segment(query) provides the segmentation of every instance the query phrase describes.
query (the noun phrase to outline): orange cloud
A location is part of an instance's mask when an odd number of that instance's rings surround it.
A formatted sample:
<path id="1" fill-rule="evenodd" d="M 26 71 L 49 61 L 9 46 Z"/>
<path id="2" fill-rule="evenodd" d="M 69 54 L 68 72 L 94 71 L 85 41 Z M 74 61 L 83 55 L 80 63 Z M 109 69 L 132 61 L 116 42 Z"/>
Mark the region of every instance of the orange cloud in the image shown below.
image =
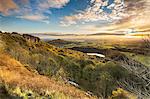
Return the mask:
<path id="1" fill-rule="evenodd" d="M 18 7 L 16 3 L 12 0 L 0 0 L 0 12 L 4 14 L 4 15 L 8 15 L 9 13 L 8 14 L 9 10 L 13 10 L 18 9 Z"/>

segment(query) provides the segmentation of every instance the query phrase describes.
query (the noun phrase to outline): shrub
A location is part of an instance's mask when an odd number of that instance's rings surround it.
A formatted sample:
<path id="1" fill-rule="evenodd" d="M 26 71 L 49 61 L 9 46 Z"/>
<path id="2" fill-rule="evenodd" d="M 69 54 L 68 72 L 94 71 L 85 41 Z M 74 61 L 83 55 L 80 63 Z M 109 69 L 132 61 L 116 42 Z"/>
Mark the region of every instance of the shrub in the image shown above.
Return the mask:
<path id="1" fill-rule="evenodd" d="M 135 96 L 124 90 L 120 88 L 116 89 L 118 90 L 112 92 L 112 96 L 108 98 L 111 99 L 137 99 Z"/>

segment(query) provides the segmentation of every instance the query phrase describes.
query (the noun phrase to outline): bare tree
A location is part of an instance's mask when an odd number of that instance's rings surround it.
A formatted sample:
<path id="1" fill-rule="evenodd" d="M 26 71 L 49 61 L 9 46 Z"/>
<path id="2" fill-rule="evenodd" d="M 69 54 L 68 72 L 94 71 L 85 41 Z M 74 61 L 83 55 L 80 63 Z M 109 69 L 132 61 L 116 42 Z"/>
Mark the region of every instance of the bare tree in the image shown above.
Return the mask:
<path id="1" fill-rule="evenodd" d="M 119 57 L 119 55 L 113 59 L 116 63 L 120 64 L 120 66 L 121 66 L 127 70 L 133 75 L 135 75 L 131 78 L 133 79 L 128 78 L 126 79 L 122 79 L 122 80 L 118 82 L 119 86 L 120 86 L 125 89 L 129 91 L 130 92 L 131 92 L 135 93 L 138 97 L 138 99 L 145 99 L 145 98 L 142 97 L 149 97 L 147 98 L 146 99 L 150 99 L 150 68 L 137 61 L 127 57 L 123 56 L 120 55 Z"/>
<path id="2" fill-rule="evenodd" d="M 144 44 L 146 48 L 150 48 L 150 34 L 147 35 L 147 36 L 143 38 Z"/>

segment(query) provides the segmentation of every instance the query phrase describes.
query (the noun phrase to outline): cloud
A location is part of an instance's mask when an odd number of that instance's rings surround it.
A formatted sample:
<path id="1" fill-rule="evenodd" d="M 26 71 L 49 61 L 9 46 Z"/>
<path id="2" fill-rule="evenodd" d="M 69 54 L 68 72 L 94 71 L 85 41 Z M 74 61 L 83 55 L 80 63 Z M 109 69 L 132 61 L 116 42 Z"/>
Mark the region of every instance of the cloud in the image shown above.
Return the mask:
<path id="1" fill-rule="evenodd" d="M 69 1 L 70 0 L 44 0 L 46 1 L 42 1 L 39 5 L 39 7 L 44 9 L 51 8 L 60 8 L 66 5 Z"/>
<path id="2" fill-rule="evenodd" d="M 60 23 L 63 26 L 77 25 L 83 23 L 87 23 L 87 24 L 83 24 L 79 29 L 82 31 L 93 33 L 125 33 L 132 28 L 136 30 L 136 31 L 147 32 L 149 31 L 150 33 L 150 17 L 149 19 L 150 13 L 150 1 L 148 0 L 126 0 L 123 2 L 120 1 L 122 0 L 115 0 L 115 2 L 106 7 L 112 9 L 110 14 L 106 12 L 102 9 L 103 5 L 108 5 L 108 0 L 106 0 L 106 2 L 101 1 L 103 0 L 91 0 L 91 5 L 93 6 L 90 6 L 84 10 L 79 12 L 80 13 L 68 16 L 65 16 Z M 103 20 L 109 23 L 108 24 L 104 24 L 99 22 Z M 99 23 L 99 25 L 91 24 L 91 22 L 95 22 Z M 90 25 L 88 25 L 88 21 Z"/>
<path id="3" fill-rule="evenodd" d="M 4 14 L 5 15 L 9 15 L 9 11 L 11 10 L 15 10 L 18 9 L 18 5 L 12 0 L 0 0 L 0 12 Z"/>
<path id="4" fill-rule="evenodd" d="M 48 17 L 41 15 L 26 15 L 22 16 L 18 16 L 17 18 L 20 18 L 34 21 L 45 20 L 49 19 L 48 18 Z"/>
<path id="5" fill-rule="evenodd" d="M 61 8 L 66 5 L 69 1 L 70 0 L 33 0 L 35 1 L 29 0 L 0 0 L 0 11 L 2 14 L 7 16 L 8 15 L 12 15 L 17 17 L 18 18 L 26 19 L 27 20 L 40 21 L 45 22 L 49 21 L 49 17 L 44 14 L 45 13 L 49 14 L 50 16 L 51 12 L 50 13 L 49 8 Z"/>
<path id="6" fill-rule="evenodd" d="M 105 20 L 106 21 L 118 20 L 122 18 L 122 16 L 125 16 L 125 13 L 123 13 L 124 11 L 124 4 L 122 0 L 114 0 L 114 2 L 110 4 L 109 1 L 110 0 L 91 0 L 91 6 L 87 7 L 84 11 L 80 11 L 80 13 L 68 16 L 65 16 L 61 22 L 61 25 L 64 26 L 69 26 L 73 24 L 81 23 L 90 22 Z"/>
<path id="7" fill-rule="evenodd" d="M 126 1 L 127 9 L 126 7 L 126 12 L 129 16 L 127 18 L 127 16 L 118 22 L 117 22 L 113 24 L 115 26 L 109 26 L 113 28 L 113 30 L 117 29 L 121 29 L 125 31 L 129 29 L 129 28 L 133 28 L 138 31 L 142 31 L 149 30 L 150 24 L 150 17 L 149 19 L 150 13 L 150 1 L 146 0 L 133 0 L 133 1 L 128 0 Z"/>

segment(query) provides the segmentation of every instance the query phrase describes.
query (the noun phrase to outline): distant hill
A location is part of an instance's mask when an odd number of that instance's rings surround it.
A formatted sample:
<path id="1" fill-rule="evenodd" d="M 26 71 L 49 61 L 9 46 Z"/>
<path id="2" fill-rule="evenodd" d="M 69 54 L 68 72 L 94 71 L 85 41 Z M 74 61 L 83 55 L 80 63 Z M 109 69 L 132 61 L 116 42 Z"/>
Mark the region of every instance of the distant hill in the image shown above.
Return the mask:
<path id="1" fill-rule="evenodd" d="M 54 40 L 50 40 L 46 43 L 50 43 L 48 44 L 54 45 L 60 47 L 64 45 L 75 44 L 79 44 L 79 42 L 67 41 L 68 40 L 56 39 Z"/>
<path id="2" fill-rule="evenodd" d="M 77 36 L 77 34 L 69 34 L 57 33 L 29 33 L 32 35 L 39 36 L 37 35 L 50 36 Z"/>
<path id="3" fill-rule="evenodd" d="M 125 34 L 119 33 L 121 34 L 117 33 L 97 33 L 93 34 L 88 34 L 91 35 L 123 35 Z"/>
<path id="4" fill-rule="evenodd" d="M 150 33 L 131 33 L 127 35 L 136 36 L 144 36 L 142 37 L 150 36 Z"/>

